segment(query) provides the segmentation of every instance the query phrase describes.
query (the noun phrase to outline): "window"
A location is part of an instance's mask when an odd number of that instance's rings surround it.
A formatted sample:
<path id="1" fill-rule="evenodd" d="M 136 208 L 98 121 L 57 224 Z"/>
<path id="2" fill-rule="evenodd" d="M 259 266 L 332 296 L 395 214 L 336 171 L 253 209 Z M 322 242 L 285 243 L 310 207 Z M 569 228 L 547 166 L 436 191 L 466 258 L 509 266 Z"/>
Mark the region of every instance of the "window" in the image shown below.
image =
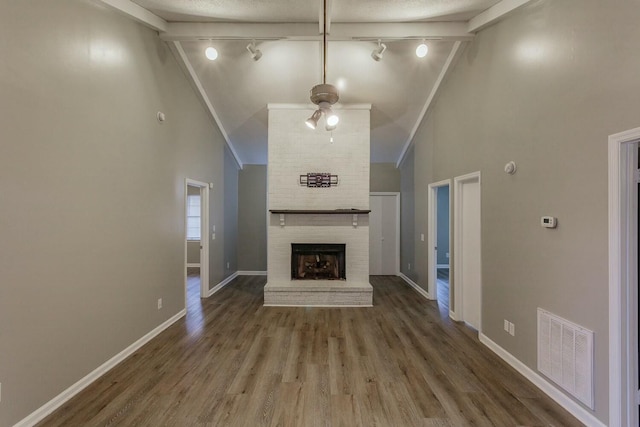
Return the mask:
<path id="1" fill-rule="evenodd" d="M 187 240 L 199 241 L 201 237 L 201 200 L 200 195 L 187 195 Z"/>

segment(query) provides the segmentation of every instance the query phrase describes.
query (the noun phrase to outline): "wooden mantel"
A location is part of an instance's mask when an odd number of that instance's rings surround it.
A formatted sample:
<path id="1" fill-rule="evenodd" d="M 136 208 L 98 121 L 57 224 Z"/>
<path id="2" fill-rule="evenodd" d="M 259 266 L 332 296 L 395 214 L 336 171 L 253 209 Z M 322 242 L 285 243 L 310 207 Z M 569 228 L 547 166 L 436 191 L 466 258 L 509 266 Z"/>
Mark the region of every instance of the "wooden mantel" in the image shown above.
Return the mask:
<path id="1" fill-rule="evenodd" d="M 310 209 L 270 209 L 269 211 L 273 214 L 280 214 L 280 226 L 285 227 L 285 215 L 289 214 L 302 215 L 320 214 L 321 215 L 334 215 L 338 214 L 347 215 L 352 215 L 352 225 L 357 228 L 358 224 L 358 214 L 364 214 L 368 215 L 372 210 L 354 209 L 338 209 L 332 210 Z"/>
<path id="2" fill-rule="evenodd" d="M 352 209 L 339 209 L 331 210 L 309 209 L 270 209 L 271 214 L 369 214 L 372 210 Z"/>

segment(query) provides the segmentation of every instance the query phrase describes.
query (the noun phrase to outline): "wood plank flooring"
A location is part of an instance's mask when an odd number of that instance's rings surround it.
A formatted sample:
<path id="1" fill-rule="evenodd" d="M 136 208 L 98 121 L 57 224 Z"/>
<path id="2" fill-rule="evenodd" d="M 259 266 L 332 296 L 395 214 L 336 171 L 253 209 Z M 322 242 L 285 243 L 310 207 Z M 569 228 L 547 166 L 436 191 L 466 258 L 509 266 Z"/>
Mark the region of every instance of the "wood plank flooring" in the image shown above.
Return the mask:
<path id="1" fill-rule="evenodd" d="M 39 426 L 414 426 L 582 426 L 579 422 L 481 344 L 473 330 L 452 321 L 439 310 L 437 303 L 426 301 L 397 277 L 373 276 L 374 308 L 283 308 L 262 306 L 262 290 L 266 280 L 265 276 L 240 276 L 220 292 L 201 302 L 197 297 L 198 284 L 193 285 L 196 299 L 189 298 L 187 315 L 45 419 Z"/>

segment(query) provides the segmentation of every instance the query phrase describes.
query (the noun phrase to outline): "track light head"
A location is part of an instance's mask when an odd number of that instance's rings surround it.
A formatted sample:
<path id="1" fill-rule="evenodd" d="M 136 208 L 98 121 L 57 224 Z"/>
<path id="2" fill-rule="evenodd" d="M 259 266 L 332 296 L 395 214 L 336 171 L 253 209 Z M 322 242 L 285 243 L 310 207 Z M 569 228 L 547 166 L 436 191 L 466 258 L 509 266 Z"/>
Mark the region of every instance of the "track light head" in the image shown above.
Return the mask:
<path id="1" fill-rule="evenodd" d="M 377 48 L 372 51 L 371 56 L 375 61 L 379 61 L 382 59 L 384 51 L 387 49 L 386 45 L 380 42 L 382 41 L 378 40 L 378 44 Z"/>
<path id="2" fill-rule="evenodd" d="M 262 54 L 261 50 L 257 49 L 255 43 L 255 41 L 252 41 L 251 43 L 247 45 L 246 49 L 248 50 L 251 55 L 251 56 L 254 61 L 258 61 L 262 56 Z"/>

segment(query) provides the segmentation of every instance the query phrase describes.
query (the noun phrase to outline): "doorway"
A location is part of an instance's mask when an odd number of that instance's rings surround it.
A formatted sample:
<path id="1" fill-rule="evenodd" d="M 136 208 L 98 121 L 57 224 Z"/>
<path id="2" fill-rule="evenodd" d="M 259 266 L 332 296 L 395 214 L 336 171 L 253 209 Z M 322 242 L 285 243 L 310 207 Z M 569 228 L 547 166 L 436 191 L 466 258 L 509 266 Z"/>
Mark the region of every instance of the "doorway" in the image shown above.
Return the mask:
<path id="1" fill-rule="evenodd" d="M 185 179 L 185 269 L 185 307 L 189 307 L 189 296 L 194 295 L 204 298 L 208 297 L 209 289 L 209 244 L 208 240 L 209 208 L 209 184 L 191 179 Z M 195 270 L 194 264 L 199 267 Z"/>
<path id="2" fill-rule="evenodd" d="M 453 291 L 455 300 L 454 309 L 455 319 L 463 321 L 481 333 L 481 290 L 482 286 L 481 275 L 481 186 L 480 171 L 454 178 L 454 236 L 455 240 L 454 251 L 454 287 Z"/>
<path id="3" fill-rule="evenodd" d="M 640 348 L 638 307 L 639 303 L 638 269 L 640 221 L 638 217 L 638 201 L 640 190 L 640 166 L 638 161 L 640 141 L 640 127 L 609 136 L 609 274 L 609 379 L 610 425 L 639 425 L 640 418 L 638 402 L 640 378 L 639 356 Z"/>
<path id="4" fill-rule="evenodd" d="M 450 310 L 450 265 L 449 261 L 451 236 L 450 229 L 450 212 L 451 203 L 450 194 L 451 180 L 445 180 L 429 184 L 428 189 L 428 262 L 428 293 L 431 298 L 437 300 L 440 310 L 445 313 Z"/>
<path id="5" fill-rule="evenodd" d="M 370 194 L 369 237 L 369 275 L 398 275 L 399 271 L 400 233 L 399 229 L 400 193 L 394 192 L 375 192 Z"/>

